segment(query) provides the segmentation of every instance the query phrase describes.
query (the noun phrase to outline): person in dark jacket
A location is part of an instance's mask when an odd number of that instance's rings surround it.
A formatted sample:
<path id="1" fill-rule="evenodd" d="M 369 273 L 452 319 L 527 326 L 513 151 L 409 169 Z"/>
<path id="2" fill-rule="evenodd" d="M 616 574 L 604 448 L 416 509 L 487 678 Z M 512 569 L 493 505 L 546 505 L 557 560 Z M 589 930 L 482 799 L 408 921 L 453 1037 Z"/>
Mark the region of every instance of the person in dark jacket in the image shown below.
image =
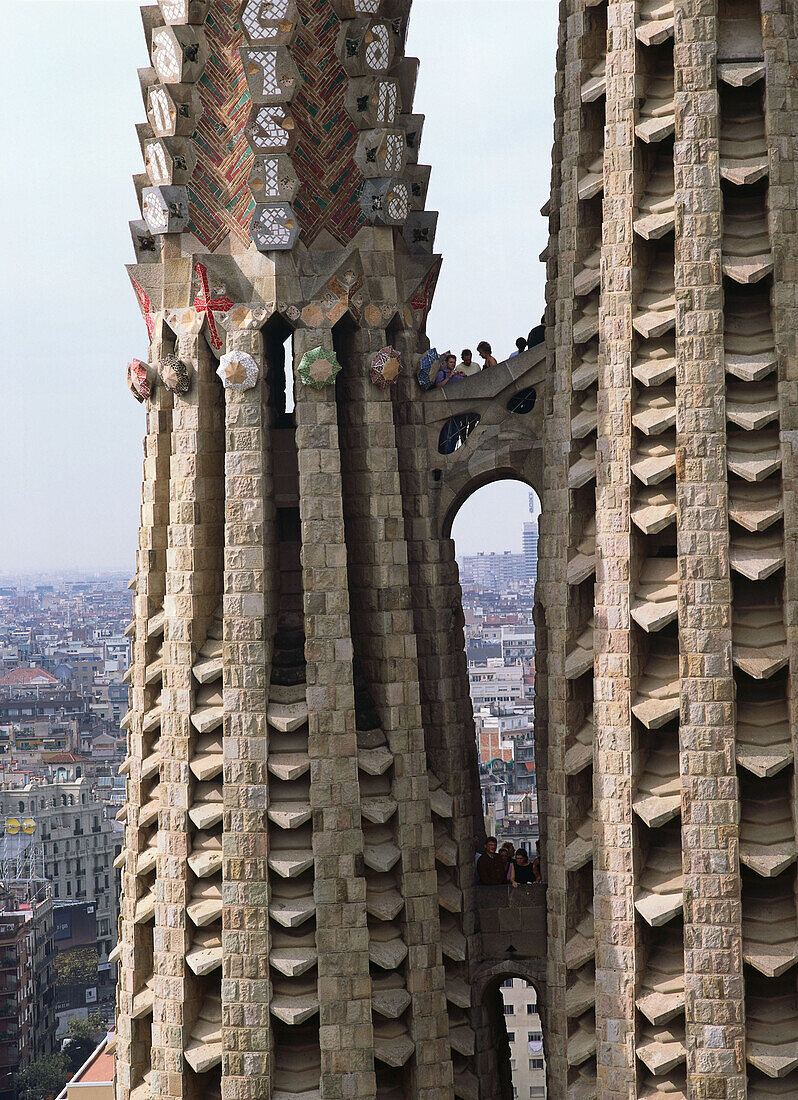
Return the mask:
<path id="1" fill-rule="evenodd" d="M 507 864 L 497 853 L 497 840 L 493 837 L 489 837 L 486 841 L 484 850 L 477 862 L 476 868 L 480 882 L 485 885 L 499 885 L 505 883 L 507 879 Z"/>
<path id="2" fill-rule="evenodd" d="M 493 355 L 491 345 L 486 341 L 481 341 L 477 346 L 477 351 L 484 361 L 483 369 L 488 367 L 497 365 L 497 361 Z"/>

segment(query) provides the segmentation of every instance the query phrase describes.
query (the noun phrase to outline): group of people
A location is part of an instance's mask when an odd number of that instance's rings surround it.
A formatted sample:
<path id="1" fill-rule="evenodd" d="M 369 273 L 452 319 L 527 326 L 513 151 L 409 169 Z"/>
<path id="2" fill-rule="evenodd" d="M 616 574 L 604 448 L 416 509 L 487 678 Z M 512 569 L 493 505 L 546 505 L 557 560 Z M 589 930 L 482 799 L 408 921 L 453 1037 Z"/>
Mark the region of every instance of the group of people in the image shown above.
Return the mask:
<path id="1" fill-rule="evenodd" d="M 439 359 L 440 367 L 434 383 L 435 388 L 440 388 L 452 381 L 461 380 L 474 374 L 485 368 L 496 365 L 497 361 L 492 353 L 491 345 L 485 341 L 481 341 L 477 346 L 477 351 L 484 361 L 483 366 L 473 360 L 473 352 L 469 349 L 464 349 L 461 353 L 461 361 L 458 365 L 456 355 L 450 352 L 445 353 Z"/>
<path id="2" fill-rule="evenodd" d="M 497 365 L 497 361 L 492 352 L 491 344 L 482 340 L 477 346 L 477 352 L 483 360 L 483 365 L 473 361 L 473 352 L 467 348 L 461 351 L 461 361 L 457 363 L 457 356 L 451 352 L 444 353 L 439 360 L 440 367 L 433 384 L 434 388 L 442 388 L 451 382 L 461 380 L 477 373 L 486 368 Z M 542 342 L 544 335 L 543 324 L 532 329 L 527 337 L 520 337 L 515 341 L 516 349 L 508 358 L 512 358 Z"/>
<path id="3" fill-rule="evenodd" d="M 525 848 L 521 847 L 517 849 L 509 842 L 505 842 L 499 849 L 496 837 L 489 837 L 485 843 L 484 850 L 476 857 L 476 871 L 478 883 L 482 885 L 502 885 L 509 882 L 513 887 L 542 883 L 542 875 L 539 842 L 536 842 L 536 854 L 531 860 Z"/>

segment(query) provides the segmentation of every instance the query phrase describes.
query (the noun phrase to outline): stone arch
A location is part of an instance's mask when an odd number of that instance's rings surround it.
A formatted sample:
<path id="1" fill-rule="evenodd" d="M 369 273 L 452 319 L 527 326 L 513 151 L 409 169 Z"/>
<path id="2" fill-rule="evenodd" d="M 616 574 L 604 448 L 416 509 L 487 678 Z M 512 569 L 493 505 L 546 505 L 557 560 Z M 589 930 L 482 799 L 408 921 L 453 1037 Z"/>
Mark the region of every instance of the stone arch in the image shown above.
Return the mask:
<path id="1" fill-rule="evenodd" d="M 543 485 L 543 419 L 545 404 L 545 347 L 538 345 L 524 353 L 463 380 L 424 394 L 424 409 L 431 476 L 430 496 L 439 536 L 449 537 L 453 518 L 462 503 L 476 490 L 496 480 L 514 478 L 526 483 L 541 497 Z M 477 417 L 479 421 L 464 436 L 462 443 L 448 453 L 441 453 L 440 442 L 447 423 Z M 526 400 L 533 391 L 535 400 Z"/>
<path id="2" fill-rule="evenodd" d="M 548 697 L 547 668 L 546 654 L 548 645 L 547 618 L 542 585 L 536 585 L 533 618 L 536 638 L 535 675 L 534 745 L 536 786 L 541 850 L 545 852 L 548 839 L 547 815 L 548 801 L 548 728 L 546 701 Z M 512 480 L 529 487 L 536 495 L 542 511 L 543 499 L 540 487 L 542 479 L 533 472 L 532 464 L 515 464 L 511 461 L 504 463 L 499 459 L 494 467 L 463 481 L 457 493 L 452 492 L 447 508 L 439 517 L 441 538 L 451 539 L 453 523 L 463 505 L 477 492 L 496 482 Z"/>
<path id="3" fill-rule="evenodd" d="M 545 977 L 545 958 L 509 958 L 486 960 L 480 964 L 472 978 L 472 987 L 474 998 L 477 1002 L 483 999 L 491 984 L 515 977 L 531 983 L 537 995 L 539 1005 L 544 1007 L 546 990 Z"/>
<path id="4" fill-rule="evenodd" d="M 524 1035 L 535 1019 L 534 1015 L 527 1016 L 522 1013 L 527 1002 L 518 996 L 510 998 L 511 1002 L 518 1001 L 522 1012 L 509 1015 L 505 1012 L 501 992 L 502 984 L 509 979 L 519 979 L 530 987 L 526 996 L 536 1004 L 542 1039 L 541 1056 L 546 1067 L 548 1029 L 546 1012 L 545 959 L 502 959 L 483 962 L 477 969 L 472 978 L 472 1002 L 482 1008 L 483 1025 L 491 1032 L 490 1050 L 496 1059 L 496 1086 L 491 1094 L 491 1100 L 511 1100 L 517 1080 L 512 1071 L 512 1058 L 522 1051 L 529 1054 Z M 510 1043 L 509 1034 L 516 1036 Z"/>
<path id="5" fill-rule="evenodd" d="M 480 490 L 496 482 L 510 480 L 520 482 L 527 485 L 537 496 L 539 500 L 541 496 L 539 488 L 525 472 L 509 467 L 501 467 L 489 470 L 466 481 L 455 491 L 454 486 L 449 486 L 452 491 L 452 495 L 441 518 L 441 535 L 445 538 L 451 538 L 452 526 L 457 515 L 467 500 Z"/>

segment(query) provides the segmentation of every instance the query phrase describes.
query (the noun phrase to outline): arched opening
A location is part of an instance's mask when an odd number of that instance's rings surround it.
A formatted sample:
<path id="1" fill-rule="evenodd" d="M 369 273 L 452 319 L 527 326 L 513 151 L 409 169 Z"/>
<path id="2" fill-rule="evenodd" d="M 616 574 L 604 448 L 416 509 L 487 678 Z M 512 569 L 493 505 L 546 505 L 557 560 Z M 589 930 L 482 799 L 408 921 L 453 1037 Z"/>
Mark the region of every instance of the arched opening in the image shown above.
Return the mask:
<path id="1" fill-rule="evenodd" d="M 545 733 L 542 721 L 536 722 L 537 695 L 546 695 L 538 667 L 537 652 L 545 631 L 543 611 L 537 591 L 539 498 L 530 485 L 517 476 L 503 471 L 470 483 L 451 507 L 445 524 L 455 544 L 462 594 L 466 659 L 474 721 L 485 837 L 495 837 L 499 848 L 512 846 L 503 882 L 489 882 L 476 874 L 485 959 L 494 959 L 482 996 L 485 1024 L 490 1030 L 485 1056 L 495 1058 L 496 1100 L 538 1100 L 546 1096 L 543 1032 L 537 988 L 532 979 L 545 973 L 545 949 L 541 958 L 530 927 L 545 927 L 545 863 L 538 857 L 546 827 L 539 808 L 545 785 Z M 509 929 L 508 914 L 497 919 L 497 912 L 523 905 L 518 934 L 498 934 L 500 929 Z M 531 958 L 526 974 L 520 958 Z"/>
<path id="2" fill-rule="evenodd" d="M 486 1025 L 492 1033 L 492 1048 L 496 1060 L 495 1073 L 496 1084 L 490 1100 L 545 1100 L 547 1092 L 542 1014 L 544 1010 L 537 983 L 533 978 L 533 972 L 522 965 L 500 964 L 493 967 L 477 986 L 480 993 Z"/>

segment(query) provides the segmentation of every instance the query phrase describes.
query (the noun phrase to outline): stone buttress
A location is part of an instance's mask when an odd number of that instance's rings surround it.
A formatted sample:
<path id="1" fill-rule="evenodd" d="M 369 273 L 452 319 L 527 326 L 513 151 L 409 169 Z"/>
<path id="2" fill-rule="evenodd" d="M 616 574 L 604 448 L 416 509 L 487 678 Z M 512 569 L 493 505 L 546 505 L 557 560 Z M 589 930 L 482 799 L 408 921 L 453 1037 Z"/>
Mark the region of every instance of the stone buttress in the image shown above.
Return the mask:
<path id="1" fill-rule="evenodd" d="M 574 1100 L 798 1096 L 798 929 L 796 925 L 795 664 L 795 286 L 796 34 L 794 5 L 757 0 L 562 0 L 547 304 L 549 358 L 539 593 L 547 622 L 549 958 L 549 1096 Z"/>
<path id="2" fill-rule="evenodd" d="M 412 113 L 417 62 L 403 55 L 410 0 L 163 0 L 142 12 L 151 65 L 140 72 L 147 122 L 137 127 L 147 172 L 135 178 L 143 219 L 131 225 L 137 263 L 128 270 L 150 338 L 148 359 L 129 366 L 129 386 L 148 411 L 131 675 L 121 922 L 116 1087 L 118 1100 L 373 1100 L 494 1097 L 495 1042 L 468 985 L 477 946 L 472 844 L 480 813 L 456 568 L 449 540 L 437 539 L 423 503 L 429 472 L 414 377 L 441 259 L 433 253 L 436 215 L 424 209 L 429 169 L 417 162 L 423 118 Z"/>

